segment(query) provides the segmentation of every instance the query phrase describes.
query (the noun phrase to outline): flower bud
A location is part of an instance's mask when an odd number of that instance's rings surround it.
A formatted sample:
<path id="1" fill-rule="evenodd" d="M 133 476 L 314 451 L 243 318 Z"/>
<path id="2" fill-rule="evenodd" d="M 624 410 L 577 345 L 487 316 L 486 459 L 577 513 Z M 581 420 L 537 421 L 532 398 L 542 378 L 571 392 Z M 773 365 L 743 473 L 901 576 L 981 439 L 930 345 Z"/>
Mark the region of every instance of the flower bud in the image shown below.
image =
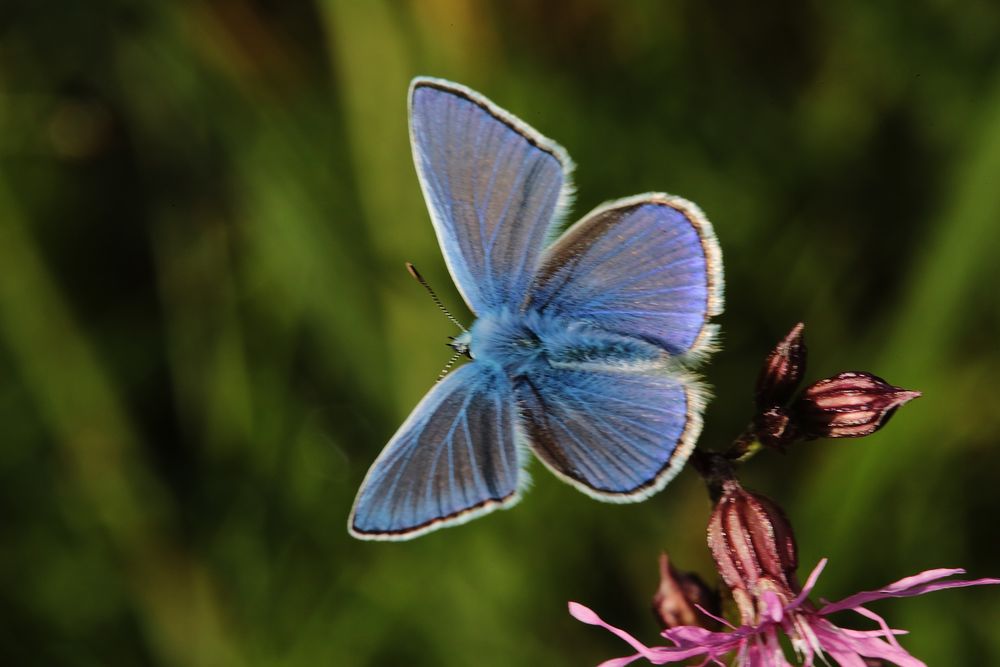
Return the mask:
<path id="1" fill-rule="evenodd" d="M 793 405 L 791 411 L 792 417 L 805 438 L 827 437 L 831 438 L 858 437 L 869 435 L 883 426 L 898 407 L 921 395 L 919 391 L 910 391 L 893 386 L 874 375 L 862 372 L 844 372 L 832 377 L 818 381 L 807 387 Z"/>
<path id="2" fill-rule="evenodd" d="M 765 497 L 747 492 L 734 478 L 723 482 L 722 492 L 710 519 L 708 530 L 708 543 L 723 581 L 731 591 L 744 623 L 757 622 L 757 603 L 765 591 L 775 592 L 786 602 L 791 601 L 800 590 L 794 573 L 797 567 L 797 550 L 791 526 L 781 509 L 772 501 Z"/>
<path id="3" fill-rule="evenodd" d="M 785 404 L 798 386 L 805 371 L 807 352 L 802 333 L 805 325 L 800 322 L 778 344 L 767 357 L 758 377 L 755 390 L 755 395 L 758 411 L 763 411 L 773 406 L 780 406 Z"/>
<path id="4" fill-rule="evenodd" d="M 755 436 L 766 446 L 781 449 L 798 438 L 798 430 L 790 418 L 785 408 L 778 406 L 774 406 L 759 414 L 754 418 L 753 427 Z"/>
<path id="5" fill-rule="evenodd" d="M 698 606 L 717 617 L 720 613 L 721 603 L 717 592 L 709 588 L 697 574 L 678 572 L 670 562 L 666 553 L 661 553 L 659 560 L 660 582 L 652 602 L 653 613 L 663 630 L 683 625 L 717 629 L 719 624 L 697 608 Z"/>

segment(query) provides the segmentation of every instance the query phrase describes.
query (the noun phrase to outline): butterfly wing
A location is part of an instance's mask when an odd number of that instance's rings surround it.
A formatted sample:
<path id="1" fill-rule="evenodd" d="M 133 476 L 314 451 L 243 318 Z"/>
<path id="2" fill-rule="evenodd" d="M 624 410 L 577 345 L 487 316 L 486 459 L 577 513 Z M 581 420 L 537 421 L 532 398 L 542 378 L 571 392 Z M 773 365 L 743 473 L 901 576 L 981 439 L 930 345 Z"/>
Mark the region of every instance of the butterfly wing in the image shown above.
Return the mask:
<path id="1" fill-rule="evenodd" d="M 528 308 L 541 312 L 586 321 L 607 330 L 652 341 L 674 356 L 696 356 L 709 351 L 716 328 L 708 320 L 723 309 L 721 252 L 710 224 L 695 204 L 665 194 L 648 194 L 612 202 L 596 209 L 564 233 L 546 252 L 529 297 Z"/>
<path id="2" fill-rule="evenodd" d="M 518 500 L 519 463 L 514 438 L 514 414 L 512 389 L 506 377 L 473 363 L 462 366 L 435 385 L 393 437 L 371 467 L 358 493 L 348 524 L 349 532 L 360 539 L 404 540 L 447 526 L 461 523 L 501 507 L 508 507 Z"/>
<path id="3" fill-rule="evenodd" d="M 678 370 L 657 369 L 644 362 L 656 357 L 636 344 L 624 345 L 616 340 L 622 335 L 684 360 L 707 352 L 715 329 L 708 319 L 722 311 L 721 254 L 710 225 L 694 204 L 667 195 L 650 194 L 612 202 L 585 216 L 546 251 L 527 301 L 528 310 L 584 323 L 610 334 L 604 343 L 592 332 L 568 331 L 552 359 L 587 359 L 586 363 L 539 364 L 517 388 L 525 432 L 536 453 L 556 474 L 591 496 L 614 503 L 641 500 L 661 489 L 684 465 L 701 431 L 705 392 L 695 379 Z"/>
<path id="4" fill-rule="evenodd" d="M 458 84 L 431 78 L 416 78 L 411 85 L 409 101 L 411 142 L 417 172 L 442 252 L 456 285 L 473 312 L 483 313 L 507 306 L 520 306 L 536 270 L 543 245 L 569 195 L 570 161 L 563 149 L 482 96 Z"/>
<path id="5" fill-rule="evenodd" d="M 644 499 L 663 488 L 685 463 L 701 430 L 704 400 L 700 385 L 685 377 L 654 371 L 602 368 L 539 368 L 517 385 L 517 392 L 525 434 L 539 458 L 558 476 L 592 497 L 611 502 L 632 502 Z"/>

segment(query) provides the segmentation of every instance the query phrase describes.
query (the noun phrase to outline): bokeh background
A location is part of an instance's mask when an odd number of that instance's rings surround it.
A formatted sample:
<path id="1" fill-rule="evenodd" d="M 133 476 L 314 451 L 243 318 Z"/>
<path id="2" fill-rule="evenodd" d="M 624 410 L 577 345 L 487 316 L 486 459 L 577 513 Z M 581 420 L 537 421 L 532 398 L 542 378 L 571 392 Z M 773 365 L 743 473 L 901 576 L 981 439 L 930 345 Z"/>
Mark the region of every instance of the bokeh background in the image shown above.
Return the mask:
<path id="1" fill-rule="evenodd" d="M 304 666 L 331 665 L 590 665 L 628 650 L 617 638 L 569 618 L 565 601 L 578 599 L 651 642 L 657 635 L 648 607 L 662 548 L 681 566 L 714 578 L 703 535 L 710 505 L 697 475 L 687 469 L 662 494 L 635 506 L 603 506 L 562 484 L 535 462 L 533 488 L 518 508 L 399 545 L 349 539 L 344 523 L 367 466 L 443 367 L 451 327 L 402 267 L 412 260 L 462 318 L 469 320 L 440 257 L 412 165 L 406 127 L 406 85 L 417 73 L 453 78 L 482 92 L 564 145 L 578 164 L 575 218 L 606 199 L 661 189 L 696 200 L 713 220 L 723 248 L 728 285 L 722 349 L 703 370 L 715 391 L 701 445 L 721 448 L 744 427 L 759 361 L 794 322 L 806 321 L 812 380 L 846 369 L 867 370 L 925 394 L 876 435 L 860 441 L 818 441 L 754 459 L 743 471 L 745 484 L 780 501 L 796 525 L 804 568 L 831 557 L 817 593 L 831 599 L 933 566 L 966 566 L 974 576 L 1000 576 L 997 485 L 1000 480 L 1000 298 L 1000 5 L 989 0 L 825 3 L 340 1 L 64 2 L 5 0 L 0 6 L 0 661 L 6 665 Z M 904 645 L 932 665 L 1000 665 L 1000 594 L 973 588 L 877 606 L 895 626 L 913 630 Z"/>

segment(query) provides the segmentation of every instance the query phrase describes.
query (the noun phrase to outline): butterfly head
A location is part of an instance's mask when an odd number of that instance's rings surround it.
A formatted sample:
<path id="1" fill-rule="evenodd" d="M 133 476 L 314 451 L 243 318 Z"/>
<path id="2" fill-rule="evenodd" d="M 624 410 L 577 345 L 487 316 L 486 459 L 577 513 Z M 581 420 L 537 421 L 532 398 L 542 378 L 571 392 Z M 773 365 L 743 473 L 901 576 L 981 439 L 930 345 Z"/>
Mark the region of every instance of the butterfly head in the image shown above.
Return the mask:
<path id="1" fill-rule="evenodd" d="M 446 344 L 457 352 L 466 356 L 471 359 L 473 358 L 471 352 L 471 335 L 469 331 L 464 331 L 457 336 L 449 336 L 450 342 Z"/>
<path id="2" fill-rule="evenodd" d="M 503 368 L 509 376 L 516 377 L 535 364 L 544 356 L 544 344 L 539 334 L 538 317 L 534 313 L 528 314 L 503 310 L 498 312 L 484 314 L 475 321 L 467 334 L 463 334 L 454 339 L 454 343 L 464 344 L 468 345 L 468 356 L 481 363 Z"/>

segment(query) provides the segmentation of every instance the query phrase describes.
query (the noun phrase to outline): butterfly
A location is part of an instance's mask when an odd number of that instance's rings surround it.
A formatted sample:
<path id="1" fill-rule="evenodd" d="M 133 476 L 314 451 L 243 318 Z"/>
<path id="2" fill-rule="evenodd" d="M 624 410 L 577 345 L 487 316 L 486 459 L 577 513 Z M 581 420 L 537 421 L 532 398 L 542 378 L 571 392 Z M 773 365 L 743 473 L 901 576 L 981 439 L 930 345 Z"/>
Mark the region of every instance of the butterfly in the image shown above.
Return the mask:
<path id="1" fill-rule="evenodd" d="M 527 451 L 533 452 L 555 475 L 595 499 L 619 503 L 641 501 L 663 488 L 685 463 L 700 432 L 707 392 L 688 368 L 711 352 L 717 326 L 708 321 L 724 308 L 721 252 L 710 223 L 693 202 L 657 192 L 606 202 L 554 238 L 570 199 L 572 162 L 563 148 L 465 85 L 419 76 L 409 89 L 410 138 L 417 174 L 447 267 L 461 295 L 477 320 L 449 344 L 472 359 L 437 382 L 389 441 L 368 472 L 358 492 L 348 523 L 349 532 L 360 539 L 405 540 L 515 505 L 527 483 Z"/>

